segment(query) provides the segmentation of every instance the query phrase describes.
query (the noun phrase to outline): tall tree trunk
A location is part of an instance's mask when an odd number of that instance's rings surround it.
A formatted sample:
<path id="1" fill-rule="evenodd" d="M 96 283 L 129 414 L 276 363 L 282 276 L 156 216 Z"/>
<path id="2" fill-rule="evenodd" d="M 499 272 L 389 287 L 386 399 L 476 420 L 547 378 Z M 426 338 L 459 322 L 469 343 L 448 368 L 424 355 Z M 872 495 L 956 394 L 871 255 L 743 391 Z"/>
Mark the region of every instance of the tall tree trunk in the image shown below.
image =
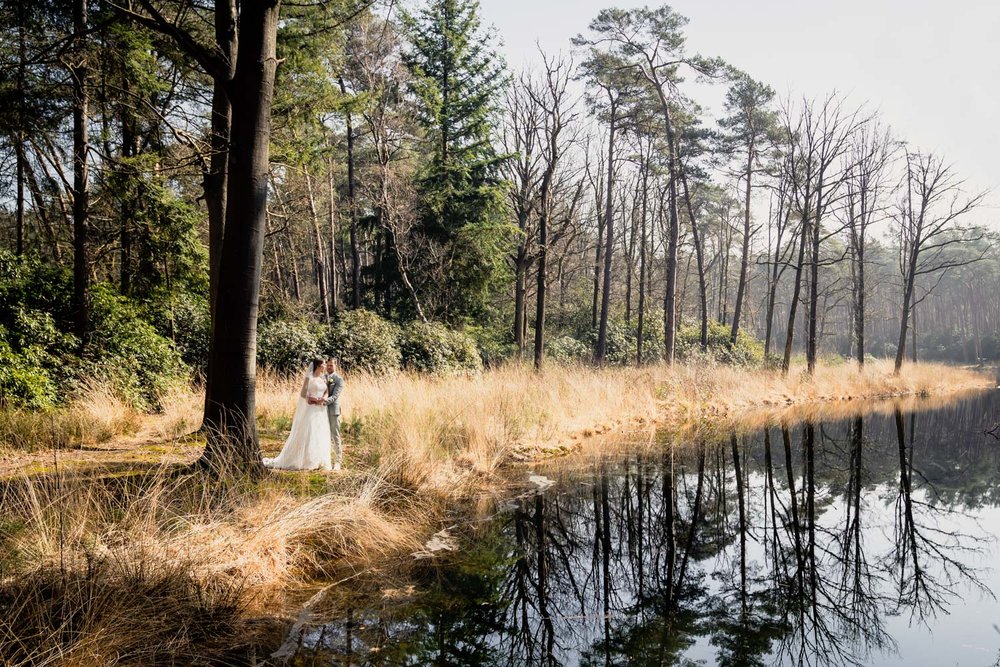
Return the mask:
<path id="1" fill-rule="evenodd" d="M 277 62 L 275 52 L 280 0 L 260 0 L 242 5 L 240 17 L 240 37 L 236 68 L 231 87 L 232 118 L 225 230 L 219 273 L 219 293 L 227 296 L 217 301 L 216 320 L 227 325 L 214 327 L 208 366 L 209 381 L 204 422 L 209 437 L 200 462 L 213 471 L 238 471 L 257 475 L 262 471 L 255 410 L 257 320 L 266 219 L 267 181 L 269 164 L 270 116 Z"/>
<path id="2" fill-rule="evenodd" d="M 229 158 L 229 143 L 232 112 L 228 86 L 235 73 L 237 45 L 237 0 L 215 0 L 214 19 L 215 46 L 227 71 L 227 79 L 216 78 L 213 85 L 210 136 L 210 153 L 208 169 L 203 174 L 203 185 L 209 224 L 210 305 L 213 323 L 215 319 L 215 310 L 219 288 L 219 273 L 226 218 Z"/>
<path id="3" fill-rule="evenodd" d="M 666 286 L 664 298 L 664 356 L 667 363 L 672 364 L 674 360 L 676 328 L 676 312 L 677 254 L 679 241 L 678 188 L 677 182 L 679 177 L 677 144 L 676 135 L 669 104 L 663 85 L 656 78 L 655 74 L 650 74 L 646 77 L 655 87 L 661 107 L 667 139 L 667 167 L 669 176 L 668 189 L 669 224 L 666 247 L 665 265 L 666 275 Z"/>
<path id="4" fill-rule="evenodd" d="M 608 164 L 607 185 L 605 207 L 605 242 L 602 289 L 597 343 L 595 353 L 595 364 L 604 365 L 607 349 L 607 328 L 610 304 L 610 298 L 614 235 L 613 211 L 614 163 L 615 136 L 617 119 L 617 100 L 613 100 L 610 110 L 610 120 L 608 146 Z"/>
<path id="5" fill-rule="evenodd" d="M 351 280 L 352 308 L 361 308 L 361 287 L 360 280 L 361 262 L 358 244 L 357 217 L 355 189 L 354 141 L 353 122 L 352 114 L 349 110 L 346 115 L 347 161 L 348 200 L 350 219 L 349 237 L 351 253 Z M 342 93 L 346 95 L 346 88 L 343 77 L 339 77 L 338 81 Z"/>
<path id="6" fill-rule="evenodd" d="M 71 76 L 73 83 L 73 135 L 74 157 L 73 198 L 74 261 L 74 291 L 73 295 L 74 329 L 82 344 L 86 344 L 90 331 L 90 267 L 88 241 L 90 224 L 89 215 L 89 184 L 88 161 L 89 146 L 88 123 L 88 92 L 87 88 L 89 75 L 88 59 L 85 45 L 79 44 L 76 52 L 72 56 L 75 61 L 71 69 Z M 87 0 L 74 0 L 73 7 L 74 32 L 82 36 L 88 28 Z"/>
<path id="7" fill-rule="evenodd" d="M 703 242 L 694 213 L 685 171 L 683 164 L 680 164 L 680 172 L 687 211 L 692 229 L 692 236 L 695 248 L 699 287 L 700 323 L 700 343 L 702 351 L 707 350 L 708 338 L 708 304 L 706 272 L 704 258 Z"/>
<path id="8" fill-rule="evenodd" d="M 336 233 L 335 194 L 333 162 L 331 157 L 327 164 L 328 190 L 329 199 L 328 206 L 329 246 L 328 274 L 331 308 L 331 315 L 335 317 L 340 308 L 340 288 L 336 263 Z"/>
<path id="9" fill-rule="evenodd" d="M 16 165 L 16 179 L 15 250 L 16 256 L 20 258 L 24 252 L 25 175 L 26 167 L 25 136 L 25 108 L 24 110 L 26 57 L 25 31 L 23 11 L 18 11 L 18 61 L 16 79 L 18 97 L 17 106 L 17 130 L 14 141 Z"/>
<path id="10" fill-rule="evenodd" d="M 746 185 L 744 199 L 744 222 L 741 258 L 741 265 L 731 331 L 731 343 L 736 344 L 740 327 L 743 303 L 747 285 L 751 230 L 751 214 L 750 210 L 752 170 L 754 151 L 752 142 L 748 152 L 747 166 L 745 171 Z"/>
<path id="11" fill-rule="evenodd" d="M 789 304 L 789 311 L 782 365 L 782 375 L 787 375 L 790 365 L 797 309 L 801 291 L 801 283 L 805 257 L 805 251 L 809 228 L 808 201 L 805 210 L 808 211 L 802 215 L 798 256 L 796 267 L 792 297 Z"/>
<path id="12" fill-rule="evenodd" d="M 312 179 L 307 167 L 304 167 L 304 174 L 306 181 L 308 201 L 315 240 L 316 277 L 320 300 L 325 322 L 330 323 L 330 305 L 327 291 L 325 246 L 321 230 Z"/>
<path id="13" fill-rule="evenodd" d="M 856 267 L 855 319 L 854 323 L 855 333 L 856 357 L 859 369 L 863 369 L 865 360 L 865 321 L 866 317 L 864 259 L 863 242 L 855 251 Z"/>
<path id="14" fill-rule="evenodd" d="M 539 219 L 538 242 L 539 247 L 536 288 L 536 308 L 534 332 L 534 368 L 541 369 L 544 356 L 544 333 L 546 308 L 547 274 L 548 215 L 545 209 L 547 205 L 543 202 L 543 212 Z"/>
<path id="15" fill-rule="evenodd" d="M 644 164 L 640 228 L 639 267 L 639 284 L 636 338 L 636 364 L 640 366 L 643 362 L 643 345 L 645 321 L 646 293 L 647 251 L 648 223 L 647 219 L 648 213 L 648 172 L 649 168 L 648 160 Z"/>
<path id="16" fill-rule="evenodd" d="M 513 322 L 515 352 L 519 360 L 523 357 L 525 348 L 524 327 L 527 271 L 528 267 L 527 254 L 527 238 L 523 234 L 518 244 L 515 261 L 514 324 Z M 522 221 L 520 229 L 524 230 L 526 226 L 526 221 Z M 522 214 L 526 217 L 526 213 Z"/>
<path id="17" fill-rule="evenodd" d="M 599 306 L 601 269 L 603 265 L 603 241 L 605 224 L 603 215 L 598 213 L 598 233 L 595 250 L 595 256 L 593 270 L 592 313 L 592 329 L 597 329 L 599 321 Z M 600 201 L 597 201 L 597 208 L 600 208 Z"/>
<path id="18" fill-rule="evenodd" d="M 817 190 L 815 219 L 811 229 L 812 247 L 811 252 L 809 298 L 809 313 L 807 335 L 807 368 L 810 375 L 815 373 L 818 354 L 818 347 L 817 330 L 819 315 L 818 284 L 818 270 L 820 258 L 821 221 L 822 203 L 822 187 Z"/>

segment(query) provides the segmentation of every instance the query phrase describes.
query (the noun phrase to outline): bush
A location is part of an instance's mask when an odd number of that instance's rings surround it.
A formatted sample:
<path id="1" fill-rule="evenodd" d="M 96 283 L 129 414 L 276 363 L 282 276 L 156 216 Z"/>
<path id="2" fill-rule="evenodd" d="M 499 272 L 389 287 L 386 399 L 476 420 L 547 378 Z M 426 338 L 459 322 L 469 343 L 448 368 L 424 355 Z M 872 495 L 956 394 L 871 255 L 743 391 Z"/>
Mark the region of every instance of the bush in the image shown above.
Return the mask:
<path id="1" fill-rule="evenodd" d="M 134 407 L 145 410 L 157 408 L 161 396 L 176 382 L 185 376 L 186 368 L 172 342 L 157 333 L 153 326 L 140 318 L 134 305 L 127 299 L 114 293 L 108 285 L 102 284 L 93 287 L 91 294 L 91 316 L 95 334 L 92 342 L 87 345 L 73 376 L 80 378 L 94 378 L 106 384 L 115 395 Z"/>
<path id="2" fill-rule="evenodd" d="M 398 340 L 398 327 L 374 313 L 363 309 L 342 312 L 330 330 L 322 346 L 324 352 L 338 357 L 343 367 L 348 370 L 356 369 L 378 374 L 399 370 L 401 358 Z"/>
<path id="3" fill-rule="evenodd" d="M 322 329 L 307 320 L 279 321 L 262 322 L 258 329 L 257 358 L 259 364 L 280 372 L 291 372 L 300 369 L 304 359 L 310 359 L 322 353 Z"/>
<path id="4" fill-rule="evenodd" d="M 209 304 L 207 299 L 202 296 L 188 293 L 178 293 L 170 296 L 155 312 L 150 312 L 150 317 L 157 330 L 162 336 L 172 339 L 183 361 L 190 366 L 204 372 L 207 368 L 208 356 L 210 347 L 211 325 Z"/>
<path id="5" fill-rule="evenodd" d="M 731 327 L 717 322 L 710 322 L 708 327 L 707 348 L 704 352 L 701 350 L 700 339 L 701 332 L 700 325 L 683 325 L 678 331 L 675 350 L 676 358 L 691 360 L 701 357 L 706 357 L 712 361 L 724 364 L 751 367 L 761 367 L 764 362 L 763 344 L 758 340 L 750 336 L 744 331 L 740 331 L 736 343 L 731 344 Z"/>
<path id="6" fill-rule="evenodd" d="M 621 315 L 614 315 L 609 318 L 607 327 L 605 361 L 610 364 L 621 365 L 635 364 L 637 346 L 636 323 L 627 323 Z M 656 325 L 656 320 L 652 318 L 647 318 L 644 325 L 643 338 L 643 363 L 654 362 L 662 358 L 663 345 L 662 340 L 662 333 Z M 596 349 L 598 330 L 588 331 L 588 341 L 592 350 Z"/>
<path id="7" fill-rule="evenodd" d="M 4 338 L 5 331 L 0 327 L 0 408 L 15 407 L 38 409 L 50 407 L 56 403 L 58 398 L 57 387 L 45 363 L 38 363 L 38 359 L 30 355 L 23 355 L 15 353 L 8 342 Z"/>
<path id="8" fill-rule="evenodd" d="M 557 361 L 564 363 L 572 363 L 588 361 L 593 355 L 593 348 L 585 342 L 576 339 L 570 336 L 561 336 L 546 343 L 545 348 L 547 355 Z"/>
<path id="9" fill-rule="evenodd" d="M 442 373 L 477 370 L 481 369 L 482 363 L 474 338 L 464 332 L 453 330 L 440 323 L 415 321 L 403 326 L 400 336 L 400 348 L 403 365 L 410 369 L 423 372 Z"/>
<path id="10" fill-rule="evenodd" d="M 495 367 L 511 358 L 513 351 L 513 345 L 508 332 L 496 327 L 484 326 L 470 326 L 465 329 L 467 334 L 473 338 L 478 349 L 482 365 L 489 367 Z"/>

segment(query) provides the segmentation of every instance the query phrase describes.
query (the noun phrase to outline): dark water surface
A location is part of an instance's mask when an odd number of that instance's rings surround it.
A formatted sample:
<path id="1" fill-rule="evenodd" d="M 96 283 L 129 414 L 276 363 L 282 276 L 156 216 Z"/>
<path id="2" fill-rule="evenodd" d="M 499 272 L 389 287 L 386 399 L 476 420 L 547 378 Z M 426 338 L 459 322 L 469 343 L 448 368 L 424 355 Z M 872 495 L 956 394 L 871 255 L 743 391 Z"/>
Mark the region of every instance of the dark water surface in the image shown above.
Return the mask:
<path id="1" fill-rule="evenodd" d="M 456 553 L 425 561 L 408 589 L 335 606 L 328 623 L 304 633 L 301 664 L 596 665 L 996 665 L 1000 652 L 1000 574 L 996 559 L 1000 534 L 1000 442 L 983 432 L 1000 421 L 1000 392 L 990 392 L 946 408 L 905 413 L 898 410 L 830 422 L 781 427 L 717 442 L 622 456 L 608 461 L 553 464 L 524 472 L 523 495 L 504 503 L 491 520 L 465 527 Z"/>

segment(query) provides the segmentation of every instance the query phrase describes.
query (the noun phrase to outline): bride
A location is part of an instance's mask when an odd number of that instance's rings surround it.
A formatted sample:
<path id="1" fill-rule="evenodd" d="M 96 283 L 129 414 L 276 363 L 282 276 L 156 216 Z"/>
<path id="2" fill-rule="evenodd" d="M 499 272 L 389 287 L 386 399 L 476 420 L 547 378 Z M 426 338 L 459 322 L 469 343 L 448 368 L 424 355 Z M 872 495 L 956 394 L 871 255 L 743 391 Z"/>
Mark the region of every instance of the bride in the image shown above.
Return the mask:
<path id="1" fill-rule="evenodd" d="M 324 401 L 327 395 L 327 384 L 323 375 L 324 361 L 316 358 L 311 364 L 304 379 L 290 433 L 281 451 L 276 458 L 263 458 L 264 465 L 274 468 L 292 470 L 331 469 L 331 434 L 327 411 Z"/>

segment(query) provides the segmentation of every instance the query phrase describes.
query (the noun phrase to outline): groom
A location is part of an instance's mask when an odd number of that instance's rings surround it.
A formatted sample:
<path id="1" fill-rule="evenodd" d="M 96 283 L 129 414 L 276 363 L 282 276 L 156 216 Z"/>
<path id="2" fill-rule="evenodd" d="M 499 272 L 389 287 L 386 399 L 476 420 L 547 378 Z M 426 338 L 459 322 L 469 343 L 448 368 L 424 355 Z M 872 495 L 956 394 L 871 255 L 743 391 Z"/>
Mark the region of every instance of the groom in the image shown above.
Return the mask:
<path id="1" fill-rule="evenodd" d="M 334 470 L 338 472 L 341 468 L 342 456 L 342 439 L 340 430 L 341 412 L 339 401 L 345 383 L 339 372 L 339 363 L 337 358 L 331 357 L 326 360 L 324 380 L 326 381 L 328 389 L 327 397 L 324 402 L 327 407 L 331 436 L 334 447 Z"/>

